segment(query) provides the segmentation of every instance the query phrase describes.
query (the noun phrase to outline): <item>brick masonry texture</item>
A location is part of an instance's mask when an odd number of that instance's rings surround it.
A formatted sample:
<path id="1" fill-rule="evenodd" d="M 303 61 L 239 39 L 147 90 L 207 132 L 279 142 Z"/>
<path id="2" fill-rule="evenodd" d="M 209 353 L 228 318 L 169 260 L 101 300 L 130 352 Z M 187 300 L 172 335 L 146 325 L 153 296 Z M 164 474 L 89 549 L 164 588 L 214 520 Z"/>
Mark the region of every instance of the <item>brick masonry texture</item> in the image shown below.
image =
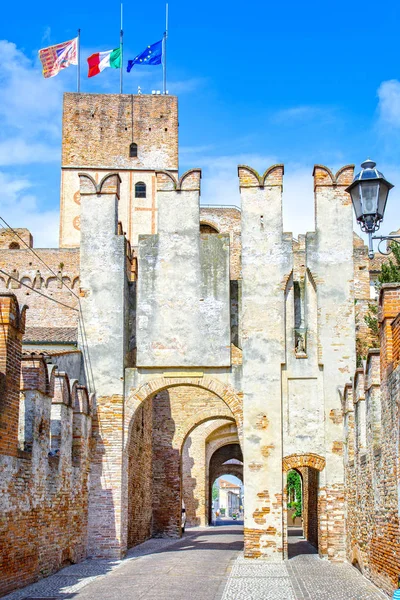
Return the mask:
<path id="1" fill-rule="evenodd" d="M 66 327 L 77 326 L 78 319 L 76 310 L 79 300 L 75 297 L 79 291 L 79 249 L 35 249 L 35 253 L 49 266 L 47 267 L 28 249 L 21 246 L 21 250 L 1 249 L 0 254 L 0 269 L 8 274 L 0 272 L 0 292 L 8 290 L 14 293 L 20 303 L 29 307 L 26 324 L 27 328 L 36 327 Z M 43 294 L 63 304 L 56 303 L 36 293 L 28 288 L 35 288 Z M 72 289 L 73 295 L 68 288 Z"/>
<path id="2" fill-rule="evenodd" d="M 131 95 L 104 95 L 68 93 L 64 95 L 62 162 L 63 167 L 74 166 L 81 169 L 88 166 L 94 167 L 98 166 L 117 170 L 121 167 L 130 168 L 177 169 L 178 153 L 177 98 L 173 96 Z M 130 157 L 129 149 L 132 142 L 137 143 L 138 155 L 135 159 Z"/>
<path id="3" fill-rule="evenodd" d="M 343 402 L 343 409 L 347 423 L 345 460 L 346 470 L 347 544 L 347 558 L 377 585 L 390 594 L 396 585 L 400 567 L 400 547 L 398 505 L 398 446 L 399 426 L 398 403 L 400 391 L 400 372 L 394 357 L 393 347 L 398 335 L 398 315 L 400 311 L 400 284 L 385 284 L 381 292 L 379 306 L 380 338 L 381 345 L 380 352 L 374 349 L 369 352 L 365 366 L 356 372 L 352 386 L 346 386 Z"/>
<path id="4" fill-rule="evenodd" d="M 21 357 L 22 336 L 24 328 L 24 312 L 21 313 L 15 296 L 2 293 L 0 297 L 0 312 L 2 324 L 0 339 L 0 384 L 1 388 L 0 413 L 0 595 L 52 573 L 67 564 L 81 560 L 86 556 L 89 457 L 91 430 L 92 399 L 84 386 L 80 386 L 76 380 L 70 382 L 67 375 L 58 371 L 54 364 L 46 363 L 42 357 Z"/>

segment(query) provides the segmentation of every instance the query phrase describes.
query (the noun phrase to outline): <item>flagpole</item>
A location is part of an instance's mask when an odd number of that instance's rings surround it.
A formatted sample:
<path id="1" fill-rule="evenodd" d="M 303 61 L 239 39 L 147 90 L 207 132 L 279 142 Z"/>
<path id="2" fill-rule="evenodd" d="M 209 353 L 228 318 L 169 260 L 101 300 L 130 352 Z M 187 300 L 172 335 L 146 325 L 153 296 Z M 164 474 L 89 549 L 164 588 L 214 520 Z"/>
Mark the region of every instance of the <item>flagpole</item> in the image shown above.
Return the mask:
<path id="1" fill-rule="evenodd" d="M 168 27 L 168 2 L 166 5 L 166 23 L 165 32 L 163 38 L 163 93 L 165 96 L 167 89 L 167 66 L 166 62 L 167 58 L 167 49 Z"/>
<path id="2" fill-rule="evenodd" d="M 80 35 L 81 31 L 82 30 L 78 29 L 78 34 L 77 38 L 78 38 L 77 42 L 78 48 L 78 53 L 77 60 L 78 58 L 77 71 L 77 92 L 80 93 L 80 57 L 81 59 L 80 52 Z"/>
<path id="3" fill-rule="evenodd" d="M 123 5 L 121 2 L 121 17 L 120 38 L 120 47 L 121 55 L 120 60 L 121 58 L 120 69 L 120 92 L 122 95 L 123 91 Z"/>

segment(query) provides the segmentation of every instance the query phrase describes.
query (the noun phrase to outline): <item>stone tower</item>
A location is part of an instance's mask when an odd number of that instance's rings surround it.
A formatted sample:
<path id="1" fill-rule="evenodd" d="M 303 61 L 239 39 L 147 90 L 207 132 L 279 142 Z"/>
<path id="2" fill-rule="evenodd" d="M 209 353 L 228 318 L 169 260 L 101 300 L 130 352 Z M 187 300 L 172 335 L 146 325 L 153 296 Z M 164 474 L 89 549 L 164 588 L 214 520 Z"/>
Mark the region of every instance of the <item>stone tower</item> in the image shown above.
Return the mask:
<path id="1" fill-rule="evenodd" d="M 84 171 L 99 185 L 105 176 L 117 171 L 121 178 L 118 218 L 131 244 L 136 246 L 138 234 L 154 234 L 156 230 L 156 215 L 157 209 L 155 175 L 155 170 L 167 170 L 176 176 L 178 169 L 178 102 L 176 97 L 163 95 L 112 95 L 68 93 L 64 94 L 60 210 L 60 247 L 75 247 L 80 245 L 80 207 L 79 172 Z"/>

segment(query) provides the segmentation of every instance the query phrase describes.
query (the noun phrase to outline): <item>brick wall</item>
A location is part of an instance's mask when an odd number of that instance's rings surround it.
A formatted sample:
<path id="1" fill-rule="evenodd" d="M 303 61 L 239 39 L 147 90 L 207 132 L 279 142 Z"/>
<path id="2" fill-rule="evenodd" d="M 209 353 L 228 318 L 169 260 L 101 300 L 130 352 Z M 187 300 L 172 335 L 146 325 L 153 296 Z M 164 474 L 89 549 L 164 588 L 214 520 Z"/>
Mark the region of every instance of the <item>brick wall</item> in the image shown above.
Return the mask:
<path id="1" fill-rule="evenodd" d="M 19 410 L 19 388 L 21 361 L 22 340 L 25 324 L 25 309 L 21 312 L 15 295 L 0 294 L 0 301 L 0 454 L 17 457 Z"/>
<path id="2" fill-rule="evenodd" d="M 14 279 L 0 272 L 0 292 L 8 290 L 13 292 L 21 304 L 29 305 L 26 327 L 76 327 L 78 319 L 77 312 L 67 307 L 77 308 L 78 299 L 68 290 L 66 286 L 72 289 L 75 294 L 79 294 L 79 249 L 34 249 L 39 257 L 52 269 L 53 273 L 28 249 L 21 248 L 20 250 L 3 249 L 0 253 L 0 269 L 11 275 Z M 33 287 L 46 296 L 63 303 L 64 306 L 46 298 L 13 280 L 17 279 L 28 286 Z"/>
<path id="3" fill-rule="evenodd" d="M 178 106 L 177 97 L 161 95 L 93 94 L 64 93 L 63 116 L 62 167 L 75 166 L 79 168 L 94 166 L 118 169 L 119 167 L 128 168 L 178 169 Z M 129 148 L 132 141 L 138 145 L 138 158 L 130 158 Z"/>
<path id="4" fill-rule="evenodd" d="M 381 287 L 378 317 L 380 331 L 381 363 L 381 376 L 384 377 L 387 370 L 391 371 L 393 359 L 393 340 L 392 323 L 399 313 L 400 307 L 400 284 L 385 284 Z"/>
<path id="5" fill-rule="evenodd" d="M 138 544 L 152 536 L 152 506 L 153 464 L 152 448 L 153 403 L 150 399 L 138 408 L 132 426 L 128 449 L 129 459 L 129 467 L 128 512 L 129 516 L 128 525 L 128 547 Z"/>
<path id="6" fill-rule="evenodd" d="M 400 361 L 400 314 L 391 323 L 393 346 L 392 356 L 393 360 L 393 367 L 396 368 Z"/>
<path id="7" fill-rule="evenodd" d="M 370 350 L 362 376 L 357 370 L 351 396 L 346 387 L 344 405 L 347 416 L 345 466 L 346 470 L 347 542 L 347 559 L 357 565 L 367 577 L 390 594 L 397 585 L 397 578 L 400 571 L 400 545 L 398 503 L 399 464 L 398 459 L 399 419 L 398 405 L 400 394 L 400 370 L 395 359 L 398 345 L 398 315 L 400 311 L 400 284 L 385 284 L 381 290 L 379 312 L 381 351 Z M 361 403 L 365 403 L 365 419 L 361 410 L 352 411 Z M 352 412 L 355 420 L 354 431 L 351 426 Z M 359 439 L 364 439 L 366 443 L 360 444 Z"/>
<path id="8" fill-rule="evenodd" d="M 0 310 L 3 320 L 0 337 L 0 372 L 11 385 L 6 388 L 6 401 L 11 392 L 13 402 L 2 403 L 1 410 L 2 429 L 0 464 L 0 540 L 0 596 L 52 573 L 68 564 L 80 561 L 86 556 L 87 536 L 88 479 L 89 469 L 92 401 L 85 388 L 76 382 L 70 383 L 67 374 L 58 372 L 55 365 L 45 363 L 42 357 L 23 357 L 21 366 L 21 338 L 24 323 L 20 320 L 18 333 L 13 331 L 18 323 L 18 305 L 14 296 L 0 295 Z M 49 449 L 56 446 L 57 452 L 49 456 Z M 5 319 L 8 313 L 14 325 Z"/>

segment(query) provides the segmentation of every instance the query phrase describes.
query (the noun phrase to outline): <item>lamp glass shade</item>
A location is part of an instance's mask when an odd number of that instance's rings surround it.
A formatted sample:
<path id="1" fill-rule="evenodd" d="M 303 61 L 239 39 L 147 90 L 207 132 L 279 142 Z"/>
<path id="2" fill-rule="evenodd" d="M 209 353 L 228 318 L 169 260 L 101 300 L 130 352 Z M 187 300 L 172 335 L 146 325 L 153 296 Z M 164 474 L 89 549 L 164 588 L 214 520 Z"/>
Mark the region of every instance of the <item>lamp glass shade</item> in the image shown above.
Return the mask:
<path id="1" fill-rule="evenodd" d="M 387 200 L 390 188 L 385 182 L 386 181 L 381 181 L 380 184 L 379 194 L 378 205 L 378 213 L 380 218 L 383 219 Z"/>
<path id="2" fill-rule="evenodd" d="M 362 209 L 362 213 L 365 215 L 376 215 L 378 208 L 379 186 L 379 180 L 369 180 L 365 181 L 360 181 L 360 189 Z"/>
<path id="3" fill-rule="evenodd" d="M 351 197 L 354 210 L 356 215 L 356 219 L 359 220 L 361 219 L 363 213 L 362 211 L 362 207 L 360 191 L 360 185 L 358 184 L 353 187 L 349 190 L 350 192 Z"/>

